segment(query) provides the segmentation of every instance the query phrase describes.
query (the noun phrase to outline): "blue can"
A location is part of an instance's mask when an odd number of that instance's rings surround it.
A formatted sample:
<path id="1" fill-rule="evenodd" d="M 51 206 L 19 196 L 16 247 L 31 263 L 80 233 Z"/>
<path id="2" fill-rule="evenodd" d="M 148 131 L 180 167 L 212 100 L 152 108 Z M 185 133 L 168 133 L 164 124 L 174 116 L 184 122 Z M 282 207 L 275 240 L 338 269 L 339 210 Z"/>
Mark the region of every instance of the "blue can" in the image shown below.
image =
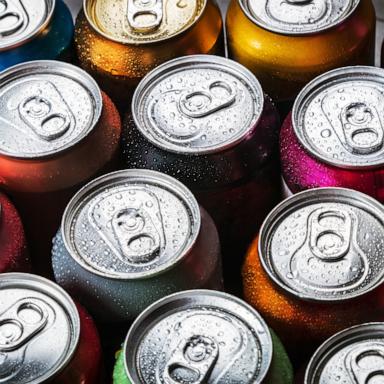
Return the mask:
<path id="1" fill-rule="evenodd" d="M 69 10 L 62 0 L 0 0 L 0 71 L 19 63 L 34 60 L 51 59 L 69 59 L 72 44 L 74 28 L 73 20 Z"/>

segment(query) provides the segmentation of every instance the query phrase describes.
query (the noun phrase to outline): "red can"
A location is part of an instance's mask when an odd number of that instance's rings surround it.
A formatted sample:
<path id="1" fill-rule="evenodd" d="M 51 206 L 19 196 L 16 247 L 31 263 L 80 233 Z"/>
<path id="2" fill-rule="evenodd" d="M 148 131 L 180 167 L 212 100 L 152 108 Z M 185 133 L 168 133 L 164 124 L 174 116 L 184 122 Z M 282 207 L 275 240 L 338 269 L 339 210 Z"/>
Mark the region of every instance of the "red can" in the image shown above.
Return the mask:
<path id="1" fill-rule="evenodd" d="M 50 281 L 36 275 L 16 273 L 8 273 L 2 275 L 0 282 L 0 354 L 2 358 L 0 365 L 0 379 L 2 383 L 15 384 L 53 382 L 57 384 L 101 384 L 101 369 L 102 365 L 101 348 L 98 333 L 92 319 L 80 305 L 74 303 L 65 291 Z"/>
<path id="2" fill-rule="evenodd" d="M 28 272 L 30 269 L 30 262 L 28 256 L 24 229 L 19 215 L 16 209 L 6 196 L 2 193 L 0 193 L 0 273 L 11 272 Z"/>
<path id="3" fill-rule="evenodd" d="M 296 100 L 292 112 L 286 119 L 281 130 L 280 147 L 283 177 L 289 192 L 297 192 L 316 187 L 342 187 L 358 190 L 384 202 L 384 69 L 360 66 L 341 68 L 327 73 L 318 77 L 304 88 Z"/>

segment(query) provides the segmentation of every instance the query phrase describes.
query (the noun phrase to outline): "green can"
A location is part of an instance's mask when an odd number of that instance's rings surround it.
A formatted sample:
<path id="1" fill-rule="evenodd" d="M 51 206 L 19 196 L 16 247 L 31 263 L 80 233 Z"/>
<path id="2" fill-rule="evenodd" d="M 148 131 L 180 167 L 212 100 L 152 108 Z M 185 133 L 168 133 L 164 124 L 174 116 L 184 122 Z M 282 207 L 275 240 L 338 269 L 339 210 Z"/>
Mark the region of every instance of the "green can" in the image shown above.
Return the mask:
<path id="1" fill-rule="evenodd" d="M 240 299 L 222 292 L 206 290 L 193 290 L 178 293 L 165 297 L 147 308 L 137 319 L 128 333 L 123 349 L 117 353 L 113 379 L 113 384 L 182 384 L 186 383 L 203 384 L 219 383 L 270 384 L 291 384 L 293 380 L 293 370 L 289 359 L 281 342 L 256 311 Z"/>

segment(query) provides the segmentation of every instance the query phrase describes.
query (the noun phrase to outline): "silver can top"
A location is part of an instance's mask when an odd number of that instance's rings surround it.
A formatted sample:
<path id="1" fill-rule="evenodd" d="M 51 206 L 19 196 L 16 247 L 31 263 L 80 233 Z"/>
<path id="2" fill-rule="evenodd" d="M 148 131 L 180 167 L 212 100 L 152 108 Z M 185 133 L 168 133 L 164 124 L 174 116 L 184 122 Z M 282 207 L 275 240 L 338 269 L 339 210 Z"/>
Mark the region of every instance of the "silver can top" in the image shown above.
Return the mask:
<path id="1" fill-rule="evenodd" d="M 102 108 L 102 100 L 99 88 L 95 81 L 84 71 L 72 65 L 55 61 L 33 61 L 14 66 L 0 73 L 0 155 L 26 159 L 31 159 L 49 156 L 68 149 L 76 144 L 89 134 L 98 122 Z"/>
<path id="2" fill-rule="evenodd" d="M 371 197 L 352 190 L 337 188 L 320 188 L 299 193 L 285 200 L 272 211 L 263 224 L 260 234 L 259 251 L 262 265 L 272 280 L 286 291 L 299 298 L 317 301 L 341 301 L 360 296 L 374 289 L 384 281 L 383 237 L 384 233 L 384 207 Z"/>
<path id="3" fill-rule="evenodd" d="M 263 110 L 264 98 L 260 84 L 253 74 L 244 67 L 230 60 L 216 56 L 208 55 L 194 55 L 175 59 L 161 65 L 149 73 L 141 82 L 135 92 L 132 103 L 133 117 L 137 127 L 147 140 L 156 146 L 172 152 L 190 154 L 201 154 L 219 152 L 235 145 L 244 139 L 255 126 Z"/>
<path id="4" fill-rule="evenodd" d="M 46 28 L 50 21 L 55 8 L 55 0 L 36 0 L 32 1 L 18 0 L 0 0 L 0 51 L 11 49 L 23 44 L 32 39 Z"/>
<path id="5" fill-rule="evenodd" d="M 0 285 L 0 382 L 6 384 L 33 384 L 44 383 L 53 378 L 70 362 L 77 347 L 80 333 L 80 319 L 75 305 L 71 298 L 60 287 L 48 280 L 35 275 L 16 273 L 1 274 Z"/>
<path id="6" fill-rule="evenodd" d="M 203 290 L 193 290 L 175 294 L 160 300 L 145 310 L 137 319 L 128 333 L 124 348 L 126 369 L 129 379 L 135 384 L 162 384 L 203 383 L 207 384 L 220 383 L 261 383 L 268 371 L 271 363 L 273 347 L 268 327 L 257 312 L 240 299 L 222 292 Z"/>
<path id="7" fill-rule="evenodd" d="M 337 383 L 344 384 L 378 384 L 384 382 L 384 323 L 367 323 L 347 329 L 335 335 L 326 341 L 316 352 L 312 358 L 307 368 L 305 380 L 305 384 L 333 384 Z"/>
<path id="8" fill-rule="evenodd" d="M 302 35 L 318 33 L 336 26 L 342 23 L 352 14 L 359 4 L 360 0 L 238 0 L 243 10 L 254 23 L 269 31 L 286 35 Z"/>
<path id="9" fill-rule="evenodd" d="M 357 66 L 337 69 L 320 76 L 307 85 L 298 96 L 294 105 L 292 118 L 295 132 L 299 140 L 309 153 L 324 162 L 334 166 L 350 169 L 370 168 L 384 165 L 384 70 L 372 67 Z"/>
<path id="10" fill-rule="evenodd" d="M 126 279 L 145 278 L 161 272 L 173 266 L 181 260 L 193 246 L 200 231 L 200 212 L 198 204 L 191 192 L 182 184 L 173 178 L 155 171 L 141 170 L 125 170 L 108 174 L 92 181 L 77 193 L 68 205 L 62 220 L 62 233 L 65 245 L 75 261 L 92 273 L 115 279 Z"/>

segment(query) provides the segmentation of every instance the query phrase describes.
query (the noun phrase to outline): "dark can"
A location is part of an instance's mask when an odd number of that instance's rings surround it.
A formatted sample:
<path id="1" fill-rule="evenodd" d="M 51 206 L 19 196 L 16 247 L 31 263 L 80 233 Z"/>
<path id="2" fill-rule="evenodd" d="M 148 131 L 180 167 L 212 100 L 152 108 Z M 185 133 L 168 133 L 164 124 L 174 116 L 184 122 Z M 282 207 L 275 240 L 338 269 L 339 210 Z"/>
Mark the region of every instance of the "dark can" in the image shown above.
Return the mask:
<path id="1" fill-rule="evenodd" d="M 71 51 L 74 29 L 73 20 L 70 11 L 62 0 L 35 0 L 31 1 L 19 0 L 1 0 L 0 5 L 0 70 L 4 70 L 11 66 L 24 62 L 35 60 L 69 59 Z"/>
<path id="2" fill-rule="evenodd" d="M 102 361 L 100 344 L 98 334 L 93 321 L 82 307 L 74 303 L 70 297 L 58 286 L 50 281 L 36 275 L 17 273 L 7 273 L 0 276 L 0 378 L 2 383 L 9 384 L 45 383 L 50 382 L 61 384 L 72 384 L 76 383 L 93 384 L 100 383 Z"/>
<path id="3" fill-rule="evenodd" d="M 155 301 L 171 293 L 191 288 L 222 289 L 220 247 L 216 228 L 211 218 L 197 203 L 191 192 L 182 184 L 169 176 L 148 170 L 126 170 L 108 174 L 90 182 L 73 197 L 64 214 L 61 227 L 54 242 L 53 251 L 53 267 L 56 281 L 86 305 L 98 321 L 109 322 L 133 320 L 142 310 Z"/>

